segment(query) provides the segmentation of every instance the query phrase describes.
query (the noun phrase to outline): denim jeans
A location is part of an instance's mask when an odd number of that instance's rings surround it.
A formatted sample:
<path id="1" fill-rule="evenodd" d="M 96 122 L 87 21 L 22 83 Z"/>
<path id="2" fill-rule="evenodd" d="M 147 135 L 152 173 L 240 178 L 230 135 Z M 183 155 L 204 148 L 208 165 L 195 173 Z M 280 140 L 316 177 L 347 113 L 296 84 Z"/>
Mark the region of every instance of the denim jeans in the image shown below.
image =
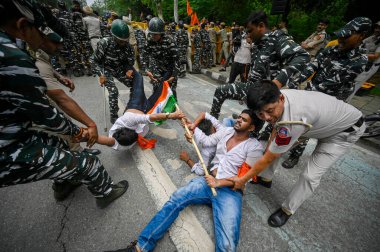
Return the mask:
<path id="1" fill-rule="evenodd" d="M 214 227 L 216 243 L 216 251 L 236 251 L 239 239 L 241 218 L 242 202 L 242 192 L 234 191 L 227 187 L 217 188 L 217 197 L 213 196 L 209 186 L 208 186 L 204 177 L 197 177 L 190 181 L 186 186 L 179 189 L 173 194 L 163 207 L 152 219 L 140 234 L 138 241 L 138 246 L 144 251 L 152 251 L 155 247 L 157 242 L 165 233 L 178 216 L 181 210 L 192 204 L 204 204 L 212 206 L 213 212 Z"/>
<path id="2" fill-rule="evenodd" d="M 133 86 L 131 90 L 130 100 L 129 101 L 127 105 L 128 110 L 129 109 L 136 109 L 141 111 L 145 113 L 151 109 L 153 107 L 157 100 L 160 96 L 162 92 L 163 85 L 162 81 L 158 86 L 158 87 L 148 99 L 146 97 L 144 89 L 143 78 L 140 73 L 139 73 L 135 70 L 134 69 L 133 78 Z"/>

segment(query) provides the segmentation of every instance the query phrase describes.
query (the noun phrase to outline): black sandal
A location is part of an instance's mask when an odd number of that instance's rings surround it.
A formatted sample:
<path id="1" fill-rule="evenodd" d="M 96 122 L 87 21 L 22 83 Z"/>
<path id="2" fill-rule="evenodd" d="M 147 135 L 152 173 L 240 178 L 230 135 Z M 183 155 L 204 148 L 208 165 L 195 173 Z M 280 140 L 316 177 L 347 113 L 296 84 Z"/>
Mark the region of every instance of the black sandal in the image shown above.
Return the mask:
<path id="1" fill-rule="evenodd" d="M 268 225 L 272 227 L 280 227 L 284 225 L 288 220 L 291 216 L 292 215 L 289 215 L 282 210 L 282 208 L 280 208 L 269 217 L 268 221 Z"/>

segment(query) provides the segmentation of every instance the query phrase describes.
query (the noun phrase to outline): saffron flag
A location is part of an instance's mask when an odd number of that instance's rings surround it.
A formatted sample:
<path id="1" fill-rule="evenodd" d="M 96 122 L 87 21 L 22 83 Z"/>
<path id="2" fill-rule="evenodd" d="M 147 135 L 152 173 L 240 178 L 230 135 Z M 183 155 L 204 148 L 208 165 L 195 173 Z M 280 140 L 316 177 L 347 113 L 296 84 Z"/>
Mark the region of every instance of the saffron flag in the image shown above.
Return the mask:
<path id="1" fill-rule="evenodd" d="M 190 5 L 190 4 L 189 0 L 187 0 L 187 15 L 190 16 L 192 15 L 193 11 Z"/>
<path id="2" fill-rule="evenodd" d="M 193 13 L 191 17 L 191 20 L 190 25 L 193 25 L 191 26 L 195 25 L 199 25 L 199 21 L 196 13 Z"/>
<path id="3" fill-rule="evenodd" d="M 166 112 L 171 113 L 175 111 L 176 110 L 176 106 L 175 106 L 177 102 L 170 87 L 168 82 L 164 81 L 162 84 L 161 93 L 160 93 L 158 98 L 156 97 L 150 97 L 157 100 L 156 101 L 152 107 L 152 108 L 148 110 L 147 114 L 168 113 Z M 161 124 L 166 120 L 163 120 L 154 122 L 157 126 Z"/>

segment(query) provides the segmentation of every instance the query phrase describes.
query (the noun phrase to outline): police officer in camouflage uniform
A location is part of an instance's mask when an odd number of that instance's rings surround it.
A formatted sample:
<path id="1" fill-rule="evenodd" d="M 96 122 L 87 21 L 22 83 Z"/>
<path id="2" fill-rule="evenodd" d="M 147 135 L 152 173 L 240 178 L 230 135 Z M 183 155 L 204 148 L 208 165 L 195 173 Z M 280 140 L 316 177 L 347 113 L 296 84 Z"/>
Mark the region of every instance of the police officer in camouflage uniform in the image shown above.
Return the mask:
<path id="1" fill-rule="evenodd" d="M 43 38 L 49 29 L 45 23 L 44 17 L 34 0 L 2 0 L 0 7 L 0 78 L 1 82 L 0 99 L 0 187 L 26 183 L 46 179 L 53 179 L 57 182 L 54 187 L 56 200 L 62 200 L 67 197 L 78 184 L 74 185 L 69 181 L 76 181 L 85 184 L 96 199 L 98 207 L 103 208 L 107 206 L 114 200 L 124 194 L 128 187 L 128 181 L 122 181 L 115 186 L 107 172 L 96 156 L 83 152 L 70 152 L 66 143 L 57 137 L 50 136 L 42 132 L 37 132 L 31 129 L 32 123 L 52 132 L 70 135 L 79 141 L 83 134 L 87 134 L 87 129 L 80 128 L 68 120 L 53 107 L 49 103 L 46 95 L 46 85 L 43 79 L 39 76 L 33 60 L 29 55 L 17 48 L 13 41 L 17 37 L 26 41 L 33 50 L 40 48 L 44 50 Z M 90 139 L 89 143 L 90 147 L 95 143 L 96 139 Z"/>
<path id="2" fill-rule="evenodd" d="M 168 81 L 171 88 L 175 97 L 176 97 L 177 77 L 179 70 L 179 62 L 177 45 L 175 43 L 169 36 L 165 34 L 165 26 L 163 21 L 157 17 L 155 17 L 150 20 L 148 29 L 149 35 L 147 44 L 146 48 L 147 64 L 146 74 L 150 79 L 154 90 L 159 86 L 160 82 L 164 81 Z"/>
<path id="3" fill-rule="evenodd" d="M 134 31 L 137 43 L 137 51 L 138 55 L 137 60 L 140 72 L 143 73 L 145 73 L 146 65 L 145 58 L 146 58 L 145 54 L 146 38 L 145 32 L 142 29 L 138 24 L 133 24 Z"/>
<path id="4" fill-rule="evenodd" d="M 188 42 L 188 37 L 187 32 L 184 28 L 184 24 L 181 20 L 178 25 L 179 29 L 176 31 L 175 40 L 178 47 L 178 51 L 180 66 L 180 72 L 179 77 L 183 78 L 184 77 L 186 76 L 186 71 L 187 53 L 187 49 L 189 41 Z"/>
<path id="5" fill-rule="evenodd" d="M 116 78 L 126 86 L 132 88 L 132 76 L 134 61 L 134 53 L 133 49 L 129 43 L 129 28 L 126 22 L 119 19 L 112 21 L 111 30 L 112 37 L 103 38 L 98 42 L 98 46 L 93 56 L 94 63 L 96 64 L 95 71 L 100 77 L 100 83 L 106 87 L 109 93 L 109 102 L 111 122 L 113 124 L 118 117 L 119 106 L 118 105 L 118 99 L 119 93 L 113 79 Z"/>
<path id="6" fill-rule="evenodd" d="M 193 42 L 195 50 L 194 51 L 194 59 L 192 73 L 196 74 L 201 73 L 201 68 L 200 63 L 201 59 L 202 47 L 202 43 L 200 34 L 197 28 L 193 28 L 192 32 L 193 32 L 192 36 L 193 38 Z"/>
<path id="7" fill-rule="evenodd" d="M 252 60 L 251 75 L 246 83 L 236 81 L 232 84 L 221 85 L 217 88 L 214 95 L 211 113 L 215 118 L 219 117 L 222 105 L 226 99 L 241 100 L 245 97 L 248 89 L 251 85 L 260 80 L 267 79 L 273 80 L 279 87 L 286 86 L 290 88 L 297 88 L 292 81 L 292 76 L 297 73 L 305 67 L 306 63 L 310 61 L 310 56 L 306 51 L 293 41 L 292 37 L 279 30 L 272 32 L 268 29 L 268 20 L 267 16 L 263 11 L 253 13 L 249 18 L 248 25 L 248 34 L 254 42 L 254 46 L 252 52 Z"/>
<path id="8" fill-rule="evenodd" d="M 211 42 L 208 31 L 205 28 L 206 24 L 202 22 L 201 27 L 199 34 L 200 33 L 202 44 L 202 61 L 203 65 L 207 68 L 210 68 L 212 65 L 212 57 L 211 46 Z"/>
<path id="9" fill-rule="evenodd" d="M 52 64 L 54 68 L 58 71 L 63 74 L 67 74 L 68 69 L 72 70 L 74 68 L 76 59 L 75 56 L 76 49 L 76 45 L 74 41 L 75 35 L 73 18 L 70 12 L 68 12 L 64 1 L 62 0 L 58 0 L 57 5 L 58 3 L 58 8 L 57 17 L 62 24 L 66 27 L 68 33 L 66 37 L 64 37 L 63 49 L 60 52 L 59 57 L 52 57 Z M 61 61 L 63 61 L 64 66 L 62 66 Z"/>
<path id="10" fill-rule="evenodd" d="M 338 39 L 339 45 L 327 48 L 320 52 L 315 59 L 310 62 L 302 72 L 297 82 L 301 83 L 308 79 L 314 73 L 315 73 L 307 83 L 306 89 L 325 93 L 344 101 L 349 97 L 354 90 L 354 86 L 356 77 L 365 70 L 368 60 L 367 56 L 361 53 L 359 47 L 366 34 L 371 28 L 371 20 L 364 17 L 357 17 L 348 23 L 340 30 L 336 32 Z M 291 149 L 289 157 L 282 164 L 283 167 L 288 169 L 292 168 L 297 164 L 307 145 L 309 139 L 305 139 L 298 145 Z"/>

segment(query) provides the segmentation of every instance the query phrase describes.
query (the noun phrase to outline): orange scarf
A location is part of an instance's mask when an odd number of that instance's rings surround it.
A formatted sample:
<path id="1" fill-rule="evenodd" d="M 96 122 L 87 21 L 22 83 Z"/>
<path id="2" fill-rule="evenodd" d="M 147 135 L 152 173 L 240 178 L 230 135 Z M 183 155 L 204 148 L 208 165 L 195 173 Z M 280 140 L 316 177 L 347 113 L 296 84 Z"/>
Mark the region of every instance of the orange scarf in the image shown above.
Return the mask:
<path id="1" fill-rule="evenodd" d="M 149 140 L 145 138 L 139 134 L 138 137 L 137 142 L 141 149 L 151 149 L 155 147 L 155 144 L 157 141 L 158 140 L 154 139 Z"/>

